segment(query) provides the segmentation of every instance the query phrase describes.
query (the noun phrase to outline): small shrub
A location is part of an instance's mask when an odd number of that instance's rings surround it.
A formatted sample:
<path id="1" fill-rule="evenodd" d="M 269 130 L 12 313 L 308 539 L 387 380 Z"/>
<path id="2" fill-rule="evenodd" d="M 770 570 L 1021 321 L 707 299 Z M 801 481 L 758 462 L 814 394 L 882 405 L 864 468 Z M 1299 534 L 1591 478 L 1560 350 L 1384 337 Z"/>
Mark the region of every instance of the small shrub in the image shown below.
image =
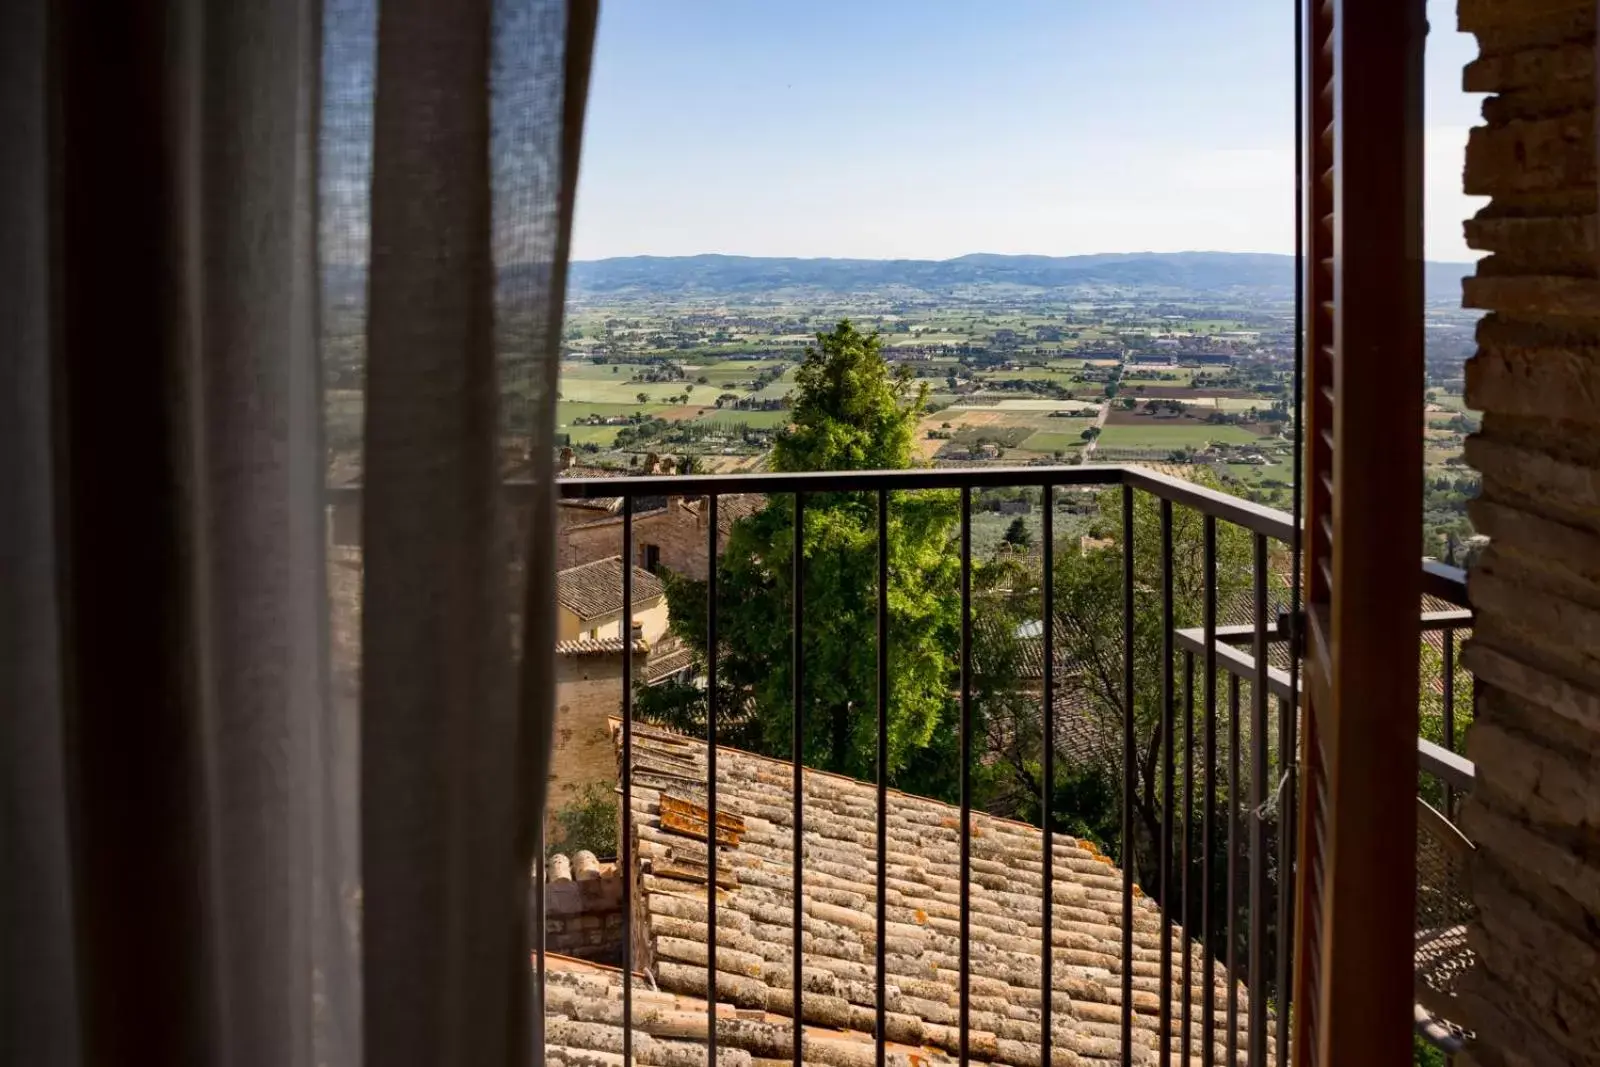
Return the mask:
<path id="1" fill-rule="evenodd" d="M 553 826 L 546 844 L 546 856 L 556 851 L 571 852 L 587 850 L 599 857 L 614 857 L 617 853 L 617 838 L 620 813 L 618 801 L 613 790 L 596 781 L 585 787 L 575 800 L 553 813 Z"/>

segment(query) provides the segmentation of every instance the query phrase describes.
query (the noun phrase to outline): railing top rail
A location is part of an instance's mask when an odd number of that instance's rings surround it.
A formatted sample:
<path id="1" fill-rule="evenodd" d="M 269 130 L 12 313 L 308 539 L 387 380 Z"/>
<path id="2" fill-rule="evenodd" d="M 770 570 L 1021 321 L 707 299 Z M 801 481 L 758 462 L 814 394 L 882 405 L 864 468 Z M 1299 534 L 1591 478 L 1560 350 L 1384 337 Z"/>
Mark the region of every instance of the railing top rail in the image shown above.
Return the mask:
<path id="1" fill-rule="evenodd" d="M 763 472 L 697 475 L 648 475 L 600 478 L 558 479 L 558 493 L 564 500 L 624 496 L 689 496 L 834 492 L 875 492 L 879 490 L 916 490 L 1057 485 L 1109 486 L 1122 483 L 1123 468 L 1115 466 L 1082 465 L 1074 466 L 1013 466 L 805 472 Z"/>
<path id="2" fill-rule="evenodd" d="M 1464 570 L 1432 559 L 1424 559 L 1422 563 L 1423 573 L 1423 592 L 1462 608 L 1470 608 L 1471 604 L 1467 594 L 1466 581 L 1466 574 Z"/>
<path id="3" fill-rule="evenodd" d="M 1419 770 L 1432 775 L 1459 791 L 1471 792 L 1475 781 L 1475 763 L 1429 740 L 1419 737 L 1417 741 L 1418 750 Z"/>
<path id="4" fill-rule="evenodd" d="M 1071 466 L 1012 466 L 835 472 L 755 473 L 720 475 L 660 476 L 558 480 L 558 493 L 568 499 L 638 495 L 696 496 L 713 494 L 899 490 L 955 488 L 1000 488 L 1022 486 L 1086 486 L 1127 484 L 1283 542 L 1293 538 L 1293 517 L 1283 512 L 1135 465 L 1091 464 Z"/>
<path id="5" fill-rule="evenodd" d="M 1120 467 L 1125 483 L 1181 505 L 1187 506 L 1287 544 L 1294 538 L 1294 518 L 1288 513 L 1137 465 Z"/>
<path id="6" fill-rule="evenodd" d="M 556 494 L 563 499 L 664 496 L 683 497 L 742 494 L 786 494 L 793 493 L 1066 486 L 1110 486 L 1126 484 L 1285 543 L 1292 540 L 1294 527 L 1291 514 L 1135 465 L 1089 464 L 1070 466 L 1004 466 L 891 470 L 680 475 L 636 475 L 596 478 L 556 478 Z M 504 480 L 503 488 L 513 499 L 530 495 L 546 483 L 524 478 Z M 327 487 L 326 495 L 330 504 L 358 500 L 363 490 L 360 484 Z"/>

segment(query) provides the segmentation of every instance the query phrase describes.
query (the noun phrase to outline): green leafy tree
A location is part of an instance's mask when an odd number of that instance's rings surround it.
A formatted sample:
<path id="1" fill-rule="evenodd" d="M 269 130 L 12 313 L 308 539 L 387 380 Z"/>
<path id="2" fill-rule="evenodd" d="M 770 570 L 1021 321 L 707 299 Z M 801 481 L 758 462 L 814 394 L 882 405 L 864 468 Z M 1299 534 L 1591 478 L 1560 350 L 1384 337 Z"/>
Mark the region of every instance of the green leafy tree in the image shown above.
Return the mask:
<path id="1" fill-rule="evenodd" d="M 598 783 L 589 783 L 573 801 L 552 813 L 553 824 L 546 849 L 547 857 L 557 851 L 573 852 L 588 850 L 603 858 L 616 857 L 619 820 L 619 805 L 614 790 Z"/>
<path id="2" fill-rule="evenodd" d="M 875 496 L 859 493 L 818 493 L 806 498 L 804 528 L 804 763 L 868 779 L 875 773 L 877 516 Z M 947 795 L 953 792 L 954 703 L 950 698 L 959 637 L 959 556 L 948 546 L 958 511 L 953 493 L 895 494 L 888 515 L 890 688 L 888 762 L 896 779 L 915 778 L 917 792 Z M 718 699 L 720 735 L 784 758 L 792 748 L 793 497 L 779 496 L 760 512 L 733 525 L 718 570 Z M 862 334 L 845 320 L 831 333 L 821 334 L 797 373 L 793 424 L 777 438 L 770 463 L 778 471 L 898 469 L 911 466 L 912 433 L 926 394 L 909 372 L 890 373 L 877 334 Z M 668 573 L 664 579 L 673 629 L 704 659 L 707 647 L 706 584 Z M 704 693 L 688 686 L 647 696 L 639 705 L 641 715 L 688 729 L 704 729 Z"/>
<path id="3" fill-rule="evenodd" d="M 1060 668 L 1057 683 L 1076 695 L 1069 703 L 1075 723 L 1057 723 L 1085 742 L 1074 755 L 1084 765 L 1073 769 L 1064 761 L 1060 773 L 1107 775 L 1113 798 L 1120 795 L 1124 716 L 1129 712 L 1124 688 L 1123 543 L 1120 490 L 1101 493 L 1090 534 L 1111 540 L 1110 546 L 1082 549 L 1070 538 L 1054 546 L 1054 642 Z M 1148 494 L 1136 494 L 1134 512 L 1134 628 L 1135 820 L 1140 881 L 1149 889 L 1155 885 L 1152 864 L 1162 816 L 1161 755 L 1165 739 L 1162 727 L 1163 587 L 1160 503 Z M 1039 697 L 1020 688 L 1012 636 L 1043 610 L 1038 583 L 1011 577 L 992 582 L 996 591 L 983 594 L 982 610 L 992 621 L 974 647 L 985 722 L 997 760 L 1012 781 L 995 782 L 996 796 L 1014 792 L 1028 798 L 1017 809 L 1025 817 L 1037 817 L 1042 729 Z M 1173 603 L 1176 628 L 1202 626 L 1206 582 L 1202 515 L 1189 508 L 1173 508 Z M 1219 610 L 1247 600 L 1252 581 L 1251 535 L 1236 526 L 1218 524 L 1216 573 Z M 1174 663 L 1175 685 L 1181 685 L 1182 663 Z M 1212 477 L 1201 474 L 1196 481 L 1214 488 Z M 1057 810 L 1058 819 L 1074 814 Z"/>
<path id="4" fill-rule="evenodd" d="M 842 320 L 832 333 L 818 334 L 818 346 L 806 348 L 806 357 L 797 372 L 792 426 L 776 440 L 770 466 L 777 471 L 823 471 L 900 469 L 910 466 L 913 430 L 924 409 L 928 386 L 917 382 L 910 366 L 902 365 L 893 373 L 884 359 L 879 335 L 859 333 L 848 320 Z"/>
<path id="5" fill-rule="evenodd" d="M 1017 515 L 1009 525 L 1001 537 L 1005 543 L 1015 547 L 1024 548 L 1032 544 L 1033 536 L 1023 516 Z"/>

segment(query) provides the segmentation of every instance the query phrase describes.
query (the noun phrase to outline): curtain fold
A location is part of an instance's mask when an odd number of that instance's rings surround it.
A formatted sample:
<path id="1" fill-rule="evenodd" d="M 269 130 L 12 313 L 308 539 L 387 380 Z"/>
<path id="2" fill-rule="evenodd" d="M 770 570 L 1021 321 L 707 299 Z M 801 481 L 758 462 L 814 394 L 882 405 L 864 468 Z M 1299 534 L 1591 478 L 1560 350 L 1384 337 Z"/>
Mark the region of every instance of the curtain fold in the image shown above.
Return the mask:
<path id="1" fill-rule="evenodd" d="M 63 682 L 60 665 L 56 522 L 52 481 L 50 258 L 50 138 L 47 118 L 49 21 L 44 3 L 20 0 L 0 6 L 0 114 L 9 146 L 0 174 L 0 338 L 0 872 L 0 976 L 0 1031 L 9 1054 L 22 1063 L 74 1064 L 80 1061 L 73 926 L 66 888 L 70 877 L 64 757 Z"/>
<path id="2" fill-rule="evenodd" d="M 513 712 L 504 538 L 499 535 L 498 383 L 493 334 L 489 94 L 491 0 L 383 0 L 379 10 L 373 119 L 363 496 L 361 771 L 365 1049 L 370 1062 L 389 1064 L 504 1063 L 509 995 L 500 961 L 516 919 L 507 910 L 514 873 Z"/>
<path id="3" fill-rule="evenodd" d="M 577 155 L 595 13 L 584 0 L 356 0 L 377 26 L 376 75 L 346 83 L 337 35 L 364 23 L 325 20 L 321 0 L 254 3 L 231 0 L 11 0 L 0 13 L 0 111 L 8 130 L 0 278 L 5 377 L 0 399 L 0 983 L 0 1035 L 8 1053 L 34 1063 L 522 1063 L 530 1058 L 528 874 L 547 770 L 551 708 L 554 383 Z M 350 645 L 331 638 L 325 485 L 339 458 L 325 431 L 331 336 L 321 322 L 335 290 L 364 292 L 354 372 L 335 383 L 363 406 L 357 461 L 364 513 Z M 526 541 L 509 539 L 499 486 L 511 455 L 529 462 L 542 491 Z M 349 128 L 326 129 L 325 82 L 368 94 Z M 370 136 L 371 168 L 321 175 L 323 161 Z M 363 252 L 330 260 L 331 235 Z M 329 202 L 360 205 L 329 227 Z"/>

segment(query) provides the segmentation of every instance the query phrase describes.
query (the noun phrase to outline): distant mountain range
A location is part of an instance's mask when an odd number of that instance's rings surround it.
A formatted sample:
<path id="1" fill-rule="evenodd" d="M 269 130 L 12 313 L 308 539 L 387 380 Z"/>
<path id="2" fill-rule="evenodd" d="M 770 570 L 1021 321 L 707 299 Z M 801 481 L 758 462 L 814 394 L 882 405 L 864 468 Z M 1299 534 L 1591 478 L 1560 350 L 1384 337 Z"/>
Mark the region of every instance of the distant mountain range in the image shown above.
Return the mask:
<path id="1" fill-rule="evenodd" d="M 625 295 L 699 297 L 793 291 L 841 294 L 898 289 L 943 294 L 979 287 L 1088 292 L 1114 290 L 1290 298 L 1294 281 L 1293 256 L 1261 253 L 1180 252 L 1176 253 L 1112 253 L 1059 257 L 1024 255 L 971 254 L 948 260 L 894 260 L 744 257 L 711 254 L 681 257 L 625 257 L 572 263 L 568 288 L 572 297 Z M 1425 295 L 1428 300 L 1460 300 L 1461 279 L 1474 271 L 1471 263 L 1428 262 L 1425 266 Z"/>

